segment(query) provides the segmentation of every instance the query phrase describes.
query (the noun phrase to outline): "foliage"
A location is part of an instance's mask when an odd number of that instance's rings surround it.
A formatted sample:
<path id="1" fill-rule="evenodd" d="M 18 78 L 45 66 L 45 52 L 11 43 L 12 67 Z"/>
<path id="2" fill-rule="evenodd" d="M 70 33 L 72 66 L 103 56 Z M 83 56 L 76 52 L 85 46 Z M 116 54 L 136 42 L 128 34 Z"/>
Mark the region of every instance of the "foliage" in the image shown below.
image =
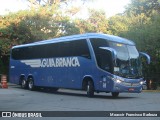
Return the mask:
<path id="1" fill-rule="evenodd" d="M 130 20 L 125 16 L 121 15 L 116 15 L 109 18 L 109 29 L 110 33 L 114 34 L 115 35 L 123 36 L 123 32 L 124 34 L 127 30 L 128 32 L 128 28 L 129 26 L 128 25 Z"/>
<path id="2" fill-rule="evenodd" d="M 131 0 L 131 4 L 130 4 L 126 7 L 126 11 L 125 11 L 128 16 L 132 16 L 132 15 L 136 16 L 141 14 L 143 13 L 147 16 L 151 16 L 151 15 L 155 10 L 158 11 L 160 10 L 159 1 L 157 0 Z"/>
<path id="3" fill-rule="evenodd" d="M 39 7 L 38 9 L 34 9 L 22 11 L 20 11 L 16 13 L 11 13 L 8 15 L 4 16 L 0 16 L 0 54 L 1 58 L 0 63 L 1 61 L 2 65 L 8 66 L 8 62 L 5 62 L 9 60 L 10 48 L 15 45 L 28 43 L 36 41 L 43 40 L 60 36 L 72 34 L 78 30 L 76 27 L 74 30 L 74 23 L 72 23 L 69 17 L 65 16 L 63 16 L 61 12 L 60 12 L 54 7 Z M 1 65 L 0 68 L 2 68 Z"/>
<path id="4" fill-rule="evenodd" d="M 101 11 L 97 11 L 93 9 L 89 9 L 89 14 L 88 19 L 76 19 L 74 20 L 75 26 L 79 29 L 79 33 L 93 32 L 104 33 L 108 33 L 108 34 L 110 33 L 108 27 L 108 21 L 106 17 L 105 12 L 100 10 Z"/>

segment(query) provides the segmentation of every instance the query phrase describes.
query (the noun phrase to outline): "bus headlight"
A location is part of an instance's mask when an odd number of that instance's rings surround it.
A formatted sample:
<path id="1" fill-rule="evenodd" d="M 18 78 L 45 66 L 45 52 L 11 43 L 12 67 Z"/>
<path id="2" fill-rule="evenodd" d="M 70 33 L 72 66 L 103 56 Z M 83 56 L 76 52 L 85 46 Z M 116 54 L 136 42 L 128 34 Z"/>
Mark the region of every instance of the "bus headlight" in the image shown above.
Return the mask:
<path id="1" fill-rule="evenodd" d="M 112 80 L 119 84 L 125 81 L 124 80 L 124 79 L 120 77 L 114 76 L 114 78 L 112 78 Z"/>
<path id="2" fill-rule="evenodd" d="M 122 81 L 118 79 L 115 81 L 120 84 Z"/>
<path id="3" fill-rule="evenodd" d="M 142 81 L 140 81 L 140 84 L 143 85 L 145 83 Z"/>

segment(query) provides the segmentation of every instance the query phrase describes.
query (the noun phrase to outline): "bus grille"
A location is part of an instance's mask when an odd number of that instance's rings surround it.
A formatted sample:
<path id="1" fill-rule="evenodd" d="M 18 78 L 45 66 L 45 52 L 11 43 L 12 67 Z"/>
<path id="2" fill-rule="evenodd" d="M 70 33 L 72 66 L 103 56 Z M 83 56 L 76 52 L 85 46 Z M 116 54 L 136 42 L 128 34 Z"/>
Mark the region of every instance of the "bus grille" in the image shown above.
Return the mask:
<path id="1" fill-rule="evenodd" d="M 122 84 L 125 86 L 132 86 L 133 87 L 140 86 L 140 83 L 133 83 L 123 82 Z"/>

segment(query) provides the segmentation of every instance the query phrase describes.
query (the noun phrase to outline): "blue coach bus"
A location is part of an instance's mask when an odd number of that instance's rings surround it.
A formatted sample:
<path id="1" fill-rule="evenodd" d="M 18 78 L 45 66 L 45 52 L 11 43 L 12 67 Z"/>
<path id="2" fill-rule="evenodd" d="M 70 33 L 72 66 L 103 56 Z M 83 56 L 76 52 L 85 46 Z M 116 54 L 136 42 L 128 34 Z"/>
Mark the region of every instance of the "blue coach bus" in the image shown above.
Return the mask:
<path id="1" fill-rule="evenodd" d="M 150 58 L 146 53 L 138 52 L 135 46 L 135 43 L 129 40 L 116 36 L 104 34 L 94 33 L 86 33 L 88 34 L 75 35 L 36 42 L 33 43 L 15 46 L 11 49 L 10 64 L 10 82 L 13 83 L 20 84 L 22 88 L 28 88 L 29 90 L 33 90 L 37 87 L 46 87 L 56 91 L 60 88 L 75 89 L 86 90 L 88 98 L 94 96 L 94 92 L 111 92 L 113 97 L 116 97 L 122 92 L 140 93 L 142 89 L 143 79 L 142 75 L 141 56 L 145 56 L 149 64 Z"/>

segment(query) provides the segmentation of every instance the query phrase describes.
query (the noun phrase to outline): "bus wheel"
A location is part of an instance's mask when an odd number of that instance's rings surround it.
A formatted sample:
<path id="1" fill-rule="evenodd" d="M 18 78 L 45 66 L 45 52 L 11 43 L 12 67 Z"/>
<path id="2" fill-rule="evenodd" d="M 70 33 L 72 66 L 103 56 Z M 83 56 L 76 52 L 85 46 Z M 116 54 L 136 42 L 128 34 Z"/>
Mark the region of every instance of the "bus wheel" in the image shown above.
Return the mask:
<path id="1" fill-rule="evenodd" d="M 30 78 L 28 84 L 28 86 L 29 90 L 33 91 L 35 89 L 34 82 L 32 78 Z"/>
<path id="2" fill-rule="evenodd" d="M 21 88 L 26 89 L 27 87 L 27 81 L 23 78 L 21 81 Z"/>
<path id="3" fill-rule="evenodd" d="M 118 97 L 119 93 L 120 92 L 112 92 L 112 97 L 114 98 Z"/>
<path id="4" fill-rule="evenodd" d="M 88 81 L 87 86 L 87 96 L 89 97 L 93 97 L 94 95 L 94 86 L 92 81 Z"/>

